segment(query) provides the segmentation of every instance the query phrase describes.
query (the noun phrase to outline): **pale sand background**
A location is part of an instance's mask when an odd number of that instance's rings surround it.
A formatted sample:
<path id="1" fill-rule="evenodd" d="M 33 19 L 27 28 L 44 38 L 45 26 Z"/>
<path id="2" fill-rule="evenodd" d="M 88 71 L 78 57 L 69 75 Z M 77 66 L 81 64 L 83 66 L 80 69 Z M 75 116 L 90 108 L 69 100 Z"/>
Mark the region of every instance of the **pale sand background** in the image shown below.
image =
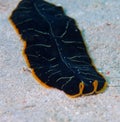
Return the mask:
<path id="1" fill-rule="evenodd" d="M 29 71 L 27 71 L 27 67 L 21 53 L 22 48 L 22 44 L 19 38 L 13 28 L 8 21 L 8 18 L 14 8 L 16 7 L 19 0 L 0 0 L 0 122 L 120 122 L 120 5 L 120 0 L 48 0 L 58 5 L 62 5 L 68 15 L 76 19 L 79 27 L 82 31 L 90 53 L 93 60 L 96 66 L 100 72 L 102 72 L 109 83 L 110 87 L 102 94 L 77 98 L 73 99 L 68 98 L 64 93 L 58 90 L 54 89 L 50 90 L 43 87 L 36 82 Z M 119 86 L 119 87 L 111 87 L 114 86 Z"/>

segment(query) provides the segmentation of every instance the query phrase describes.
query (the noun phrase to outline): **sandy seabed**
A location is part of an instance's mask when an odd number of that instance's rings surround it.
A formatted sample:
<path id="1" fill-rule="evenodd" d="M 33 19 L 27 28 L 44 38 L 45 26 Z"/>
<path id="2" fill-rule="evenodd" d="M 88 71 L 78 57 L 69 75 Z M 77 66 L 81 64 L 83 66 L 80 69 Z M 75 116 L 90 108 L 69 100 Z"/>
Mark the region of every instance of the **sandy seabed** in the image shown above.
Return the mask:
<path id="1" fill-rule="evenodd" d="M 120 122 L 120 0 L 46 0 L 53 3 L 64 7 L 65 13 L 75 19 L 79 27 L 82 32 L 90 54 L 93 60 L 95 65 L 100 72 L 104 75 L 109 84 L 109 88 L 102 94 L 80 97 L 73 99 L 69 98 L 61 91 L 54 89 L 47 89 L 40 85 L 36 81 L 32 76 L 24 60 L 21 52 L 23 47 L 19 37 L 9 22 L 8 18 L 19 2 L 19 0 L 0 0 L 0 122 Z"/>

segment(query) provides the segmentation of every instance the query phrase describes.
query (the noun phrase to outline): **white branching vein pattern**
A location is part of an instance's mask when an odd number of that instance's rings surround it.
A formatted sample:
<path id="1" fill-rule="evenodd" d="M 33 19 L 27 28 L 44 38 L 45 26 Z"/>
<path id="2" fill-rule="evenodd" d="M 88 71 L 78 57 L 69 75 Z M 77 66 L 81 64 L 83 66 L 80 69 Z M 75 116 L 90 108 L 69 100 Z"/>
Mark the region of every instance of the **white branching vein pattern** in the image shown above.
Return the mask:
<path id="1" fill-rule="evenodd" d="M 76 41 L 62 40 L 60 40 L 64 43 L 67 44 L 78 44 L 76 43 L 81 44 L 83 43 L 79 41 L 78 42 Z"/>
<path id="2" fill-rule="evenodd" d="M 21 24 L 27 23 L 33 20 L 33 18 L 30 18 L 26 19 L 22 21 L 17 23 L 16 25 L 18 26 L 19 25 L 23 25 Z"/>
<path id="3" fill-rule="evenodd" d="M 60 70 L 58 71 L 57 71 L 53 73 L 52 72 L 49 76 L 48 74 L 48 78 L 50 78 L 55 75 L 61 72 Z"/>
<path id="4" fill-rule="evenodd" d="M 39 47 L 43 47 L 50 48 L 51 46 L 52 45 L 42 44 L 33 44 L 35 45 L 31 45 L 27 47 L 27 49 L 32 48 Z"/>
<path id="5" fill-rule="evenodd" d="M 13 12 L 11 19 L 17 28 L 26 45 L 25 45 L 24 49 L 24 53 L 27 58 L 29 65 L 33 70 L 36 76 L 47 85 L 51 86 L 64 90 L 67 94 L 74 95 L 78 94 L 78 91 L 83 92 L 90 92 L 89 90 L 87 91 L 87 87 L 89 87 L 90 83 L 92 84 L 96 79 L 96 82 L 101 83 L 99 87 L 102 87 L 105 82 L 101 75 L 100 75 L 96 71 L 88 54 L 81 34 L 74 20 L 65 14 L 62 8 L 63 7 L 58 7 L 52 4 L 50 4 L 44 0 L 22 0 L 18 6 Z M 82 88 L 84 85 L 85 90 L 83 91 L 79 88 L 82 83 Z M 95 86 L 95 90 L 97 90 L 97 86 Z"/>
<path id="6" fill-rule="evenodd" d="M 33 31 L 39 34 L 48 35 L 50 34 L 47 32 L 40 31 L 36 29 L 32 28 L 28 28 L 28 29 L 22 31 L 24 32 Z"/>

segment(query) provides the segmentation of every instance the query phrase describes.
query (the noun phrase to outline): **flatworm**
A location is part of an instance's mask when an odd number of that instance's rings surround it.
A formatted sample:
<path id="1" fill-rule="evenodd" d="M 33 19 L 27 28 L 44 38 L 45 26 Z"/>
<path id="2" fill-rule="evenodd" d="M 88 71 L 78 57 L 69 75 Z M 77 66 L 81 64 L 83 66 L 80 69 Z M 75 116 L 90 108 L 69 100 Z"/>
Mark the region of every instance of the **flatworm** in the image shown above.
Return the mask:
<path id="1" fill-rule="evenodd" d="M 69 17 L 64 13 L 63 8 L 47 2 L 43 0 L 22 0 L 18 5 L 16 9 L 15 9 L 10 17 L 10 20 L 23 40 L 24 46 L 23 54 L 29 67 L 32 69 L 32 73 L 39 83 L 40 83 L 47 87 L 51 87 L 56 88 L 65 92 L 68 96 L 73 97 L 77 97 L 83 95 L 87 95 L 100 93 L 104 91 L 107 87 L 107 83 L 103 77 L 103 76 L 98 73 L 95 68 L 89 56 L 84 42 L 81 33 L 76 24 L 75 20 Z"/>

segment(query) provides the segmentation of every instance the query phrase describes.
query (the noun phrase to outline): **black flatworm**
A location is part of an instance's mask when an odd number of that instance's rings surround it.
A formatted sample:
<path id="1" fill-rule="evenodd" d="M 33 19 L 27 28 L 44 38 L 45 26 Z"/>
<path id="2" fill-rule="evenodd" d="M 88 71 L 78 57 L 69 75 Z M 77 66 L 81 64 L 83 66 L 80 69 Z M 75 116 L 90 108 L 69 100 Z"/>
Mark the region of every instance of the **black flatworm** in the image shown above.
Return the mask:
<path id="1" fill-rule="evenodd" d="M 56 88 L 64 91 L 68 95 L 72 97 L 77 97 L 82 95 L 86 95 L 100 93 L 104 91 L 107 87 L 107 83 L 103 77 L 103 76 L 98 73 L 95 68 L 87 52 L 81 33 L 76 24 L 74 19 L 71 18 L 66 15 L 63 10 L 61 6 L 56 6 L 43 0 L 22 0 L 18 5 L 16 9 L 15 9 L 10 17 L 10 20 L 17 30 L 21 36 L 23 40 L 24 46 L 23 54 L 29 67 L 32 69 L 32 73 L 35 78 L 41 83 L 46 86 Z"/>

